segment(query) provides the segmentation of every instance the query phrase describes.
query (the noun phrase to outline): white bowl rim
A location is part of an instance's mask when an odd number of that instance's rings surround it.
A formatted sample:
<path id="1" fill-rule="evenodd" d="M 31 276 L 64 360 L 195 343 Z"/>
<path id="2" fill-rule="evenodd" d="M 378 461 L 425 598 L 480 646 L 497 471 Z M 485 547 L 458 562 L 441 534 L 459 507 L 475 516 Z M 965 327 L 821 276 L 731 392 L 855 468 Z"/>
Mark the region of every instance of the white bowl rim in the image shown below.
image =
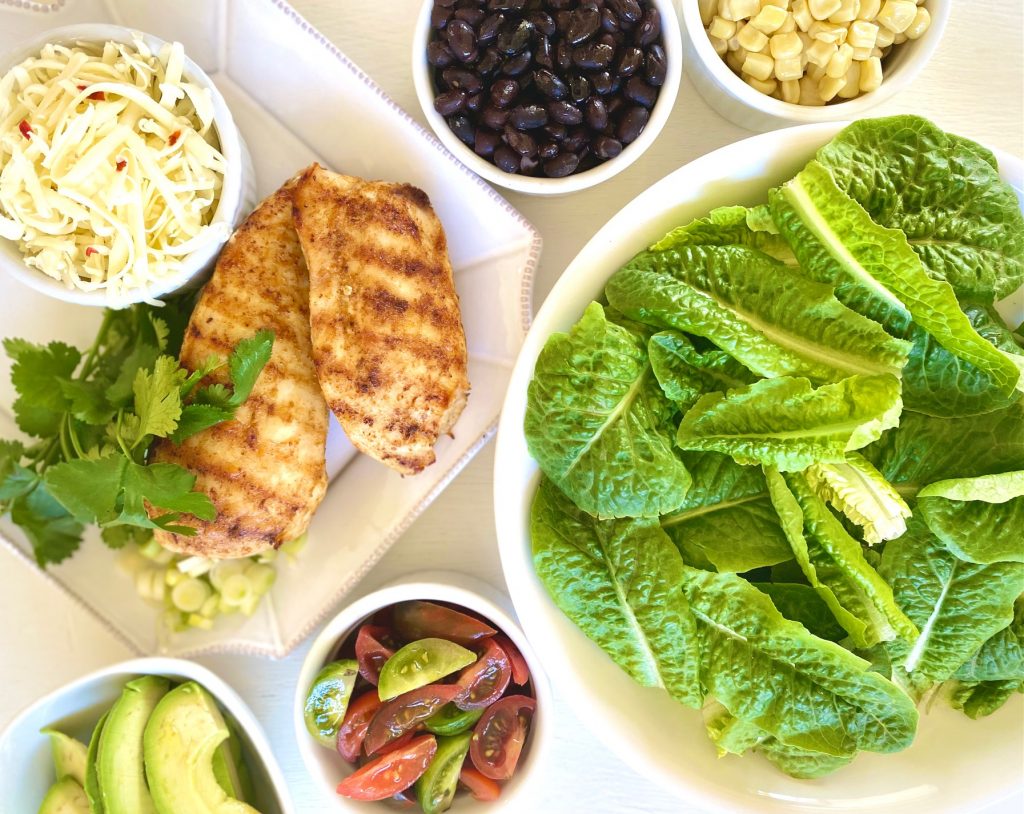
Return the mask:
<path id="1" fill-rule="evenodd" d="M 545 612 L 533 604 L 525 589 L 515 590 L 527 578 L 536 578 L 522 551 L 529 549 L 529 530 L 522 521 L 522 502 L 509 496 L 519 491 L 519 479 L 505 459 L 519 460 L 521 449 L 535 480 L 539 469 L 526 450 L 521 425 L 527 388 L 539 350 L 552 332 L 563 329 L 549 326 L 550 317 L 573 292 L 590 285 L 591 280 L 601 277 L 589 261 L 596 252 L 606 253 L 610 242 L 606 235 L 623 231 L 618 225 L 649 221 L 652 215 L 642 207 L 646 198 L 660 190 L 678 186 L 678 176 L 693 172 L 694 168 L 717 164 L 729 167 L 731 154 L 761 154 L 760 145 L 791 137 L 824 144 L 851 121 L 826 121 L 766 132 L 737 141 L 691 160 L 642 191 L 604 223 L 566 267 L 539 310 L 522 347 L 508 387 L 495 442 L 493 499 L 499 553 L 507 587 L 524 630 L 546 651 L 561 645 L 557 635 L 549 632 Z M 605 715 L 603 706 L 582 690 L 583 682 L 574 674 L 559 674 L 554 681 L 579 720 L 628 766 L 695 808 L 715 814 L 763 814 L 769 803 L 786 806 L 784 801 L 767 797 L 738 806 L 735 799 L 724 800 L 712 784 L 695 775 L 647 763 L 642 755 L 619 736 L 614 722 Z M 1024 160 L 992 147 L 1002 174 L 1024 179 Z M 988 790 L 988 798 L 976 800 L 979 805 L 993 804 L 1005 799 L 1005 790 Z M 555 613 L 562 613 L 540 589 Z M 1018 198 L 1024 199 L 1024 190 L 1014 185 Z M 1009 794 L 1024 792 L 1024 782 Z M 868 810 L 855 805 L 842 810 Z M 827 799 L 819 804 L 833 810 Z M 696 730 L 695 737 L 704 737 L 704 733 Z M 827 810 L 811 806 L 811 811 Z"/>
<path id="2" fill-rule="evenodd" d="M 513 803 L 521 799 L 529 779 L 544 770 L 543 757 L 553 733 L 553 700 L 551 686 L 538 656 L 511 612 L 503 606 L 510 601 L 487 582 L 460 572 L 424 571 L 401 576 L 350 603 L 330 619 L 310 645 L 297 677 L 293 705 L 294 730 L 303 763 L 312 782 L 322 790 L 325 796 L 335 801 L 335 808 L 342 812 L 370 812 L 376 809 L 370 804 L 343 798 L 334 793 L 335 783 L 321 779 L 318 759 L 325 751 L 309 734 L 305 726 L 303 711 L 309 685 L 335 649 L 365 619 L 378 610 L 403 601 L 418 599 L 449 602 L 480 613 L 497 625 L 499 633 L 506 635 L 519 650 L 527 663 L 537 705 L 528 737 L 530 746 L 511 780 L 504 784 L 499 800 L 480 805 L 479 811 L 497 814 L 514 812 Z"/>
<path id="3" fill-rule="evenodd" d="M 425 48 L 430 36 L 430 14 L 434 0 L 423 0 L 414 28 L 412 51 L 412 75 L 417 98 L 429 125 L 436 136 L 455 157 L 473 172 L 495 185 L 526 194 L 560 196 L 592 187 L 615 176 L 629 167 L 654 143 L 672 114 L 678 94 L 682 72 L 682 40 L 673 0 L 648 0 L 657 6 L 662 18 L 661 28 L 668 66 L 667 74 L 646 126 L 636 140 L 625 146 L 621 154 L 586 171 L 559 178 L 537 177 L 506 173 L 479 156 L 456 136 L 433 107 L 434 95 Z"/>
<path id="4" fill-rule="evenodd" d="M 111 298 L 106 288 L 89 291 L 67 288 L 60 282 L 21 263 L 3 264 L 3 269 L 23 283 L 43 294 L 71 303 L 90 306 L 124 308 L 132 304 L 167 295 L 184 286 L 198 274 L 206 263 L 197 256 L 202 252 L 212 250 L 214 257 L 228 237 L 221 242 L 212 241 L 186 256 L 182 267 L 176 274 L 153 281 L 146 287 L 134 288 L 117 298 Z M 211 78 L 186 52 L 184 58 L 183 75 L 210 90 L 214 113 L 214 125 L 227 166 L 219 199 L 208 228 L 220 223 L 226 223 L 230 234 L 234 229 L 234 214 L 242 202 L 245 188 L 242 172 L 251 171 L 245 158 L 245 147 L 227 103 Z M 139 29 L 110 23 L 78 23 L 50 29 L 15 49 L 0 55 L 0 75 L 50 43 L 65 43 L 71 40 L 98 42 L 110 40 L 130 45 L 134 35 L 140 35 L 149 46 L 157 49 L 170 41 Z M 4 241 L 13 245 L 15 241 Z"/>
<path id="5" fill-rule="evenodd" d="M 66 695 L 74 693 L 99 681 L 119 675 L 149 675 L 178 676 L 195 681 L 204 687 L 230 715 L 244 733 L 260 761 L 284 814 L 291 814 L 294 810 L 288 786 L 261 725 L 248 705 L 234 689 L 215 673 L 197 662 L 171 657 L 143 657 L 118 662 L 98 669 L 61 686 L 24 707 L 0 733 L 1 744 L 12 732 L 39 710 Z"/>
<path id="6" fill-rule="evenodd" d="M 693 50 L 702 65 L 711 75 L 720 88 L 756 112 L 799 124 L 847 121 L 861 117 L 871 108 L 887 100 L 912 82 L 929 61 L 940 43 L 951 12 L 952 0 L 933 0 L 928 5 L 933 20 L 924 35 L 913 43 L 913 50 L 893 74 L 886 75 L 878 89 L 839 103 L 815 107 L 790 103 L 773 98 L 754 89 L 733 72 L 713 48 L 704 28 L 697 3 L 684 0 L 681 5 L 681 22 L 693 46 Z"/>

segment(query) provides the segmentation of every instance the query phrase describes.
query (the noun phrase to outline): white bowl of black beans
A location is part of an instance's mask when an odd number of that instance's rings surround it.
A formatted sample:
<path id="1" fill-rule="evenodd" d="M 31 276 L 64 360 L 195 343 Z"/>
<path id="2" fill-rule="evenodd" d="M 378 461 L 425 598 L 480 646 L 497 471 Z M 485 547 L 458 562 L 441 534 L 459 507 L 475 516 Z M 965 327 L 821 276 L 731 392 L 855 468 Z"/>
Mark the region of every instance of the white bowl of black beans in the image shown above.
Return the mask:
<path id="1" fill-rule="evenodd" d="M 413 75 L 417 95 L 428 122 L 444 145 L 474 172 L 494 184 L 528 194 L 561 195 L 591 187 L 626 169 L 649 147 L 663 127 L 675 103 L 681 74 L 681 36 L 672 0 L 425 0 L 417 22 L 413 48 Z"/>

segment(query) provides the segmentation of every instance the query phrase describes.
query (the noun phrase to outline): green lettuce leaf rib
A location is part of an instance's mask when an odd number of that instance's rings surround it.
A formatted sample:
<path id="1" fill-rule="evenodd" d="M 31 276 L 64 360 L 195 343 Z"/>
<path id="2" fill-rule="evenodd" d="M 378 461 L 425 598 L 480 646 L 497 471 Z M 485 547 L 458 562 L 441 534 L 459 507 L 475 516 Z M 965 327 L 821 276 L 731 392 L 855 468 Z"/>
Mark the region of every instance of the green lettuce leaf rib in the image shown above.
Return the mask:
<path id="1" fill-rule="evenodd" d="M 852 377 L 814 389 L 807 379 L 787 377 L 761 380 L 745 388 L 727 394 L 715 393 L 702 396 L 681 420 L 676 439 L 677 446 L 685 450 L 716 451 L 731 455 L 738 463 L 774 466 L 784 471 L 802 470 L 818 462 L 845 462 L 847 452 L 859 449 L 878 439 L 882 432 L 897 425 L 902 408 L 899 380 L 891 375 Z"/>
<path id="2" fill-rule="evenodd" d="M 680 587 L 684 565 L 681 556 L 655 520 L 597 520 L 576 507 L 546 478 L 539 487 L 531 509 L 531 534 L 536 572 L 560 610 L 637 682 L 644 686 L 661 687 L 686 706 L 699 707 L 702 697 L 698 676 L 698 652 L 694 620 Z"/>
<path id="3" fill-rule="evenodd" d="M 539 356 L 529 388 L 524 428 L 530 452 L 547 476 L 582 509 L 597 517 L 656 517 L 674 509 L 683 501 L 691 479 L 672 445 L 676 408 L 664 395 L 647 358 L 645 338 L 607 320 L 601 305 L 593 302 L 568 334 L 552 334 Z"/>

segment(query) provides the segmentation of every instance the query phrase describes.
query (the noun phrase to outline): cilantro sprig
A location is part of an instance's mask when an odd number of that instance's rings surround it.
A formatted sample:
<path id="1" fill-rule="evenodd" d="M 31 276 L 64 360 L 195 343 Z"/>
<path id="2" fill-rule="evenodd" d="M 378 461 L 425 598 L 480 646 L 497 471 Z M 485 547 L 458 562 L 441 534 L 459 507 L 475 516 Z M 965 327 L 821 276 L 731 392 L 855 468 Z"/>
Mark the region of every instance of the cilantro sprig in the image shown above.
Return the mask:
<path id="1" fill-rule="evenodd" d="M 184 514 L 211 521 L 216 513 L 208 496 L 195 490 L 195 476 L 177 464 L 147 462 L 148 451 L 155 438 L 168 438 L 177 445 L 195 434 L 233 418 L 238 407 L 246 401 L 271 354 L 274 334 L 265 330 L 238 344 L 226 360 L 213 356 L 192 372 L 180 366 L 176 358 L 195 297 L 173 299 L 159 309 L 144 304 L 120 311 L 107 310 L 93 344 L 85 353 L 59 341 L 42 346 L 14 338 L 4 339 L 3 346 L 13 361 L 12 382 L 18 395 L 13 407 L 18 427 L 35 441 L 0 440 L 0 513 L 10 511 L 12 519 L 25 533 L 41 566 L 62 561 L 78 550 L 86 524 L 99 525 L 104 542 L 114 548 L 146 538 L 155 527 L 190 536 L 196 531 L 180 521 Z M 227 365 L 230 386 L 217 383 L 200 386 L 208 375 Z"/>

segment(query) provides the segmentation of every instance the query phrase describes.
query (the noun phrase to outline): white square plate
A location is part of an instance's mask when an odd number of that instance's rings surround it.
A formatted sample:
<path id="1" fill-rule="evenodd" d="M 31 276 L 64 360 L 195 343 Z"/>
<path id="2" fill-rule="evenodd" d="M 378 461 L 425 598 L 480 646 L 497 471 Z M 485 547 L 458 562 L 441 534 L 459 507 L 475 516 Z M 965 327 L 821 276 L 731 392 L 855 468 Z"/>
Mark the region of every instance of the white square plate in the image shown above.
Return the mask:
<path id="1" fill-rule="evenodd" d="M 272 593 L 252 618 L 224 617 L 211 632 L 192 630 L 170 637 L 161 632 L 158 613 L 137 597 L 131 580 L 115 572 L 114 555 L 92 532 L 74 557 L 48 570 L 49 575 L 141 653 L 194 654 L 227 650 L 283 657 L 318 624 L 493 434 L 513 364 L 529 324 L 532 279 L 540 251 L 540 237 L 524 219 L 385 96 L 357 67 L 282 0 L 177 0 L 168 4 L 143 0 L 59 0 L 51 5 L 14 0 L 0 0 L 0 53 L 48 30 L 73 23 L 111 22 L 182 42 L 188 54 L 208 72 L 225 98 L 252 154 L 260 198 L 314 160 L 340 171 L 369 178 L 409 182 L 425 190 L 446 229 L 469 349 L 470 400 L 451 437 L 440 440 L 436 463 L 416 477 L 405 478 L 353 450 L 334 421 L 328 447 L 328 472 L 333 481 L 310 529 L 308 543 L 294 566 L 282 565 Z M 17 336 L 40 342 L 59 340 L 88 347 L 99 321 L 99 310 L 48 299 L 8 277 L 0 277 L 0 337 Z M 0 353 L 0 438 L 17 434 L 11 413 L 10 361 Z M 0 519 L 0 540 L 32 564 L 28 543 L 6 516 Z"/>

